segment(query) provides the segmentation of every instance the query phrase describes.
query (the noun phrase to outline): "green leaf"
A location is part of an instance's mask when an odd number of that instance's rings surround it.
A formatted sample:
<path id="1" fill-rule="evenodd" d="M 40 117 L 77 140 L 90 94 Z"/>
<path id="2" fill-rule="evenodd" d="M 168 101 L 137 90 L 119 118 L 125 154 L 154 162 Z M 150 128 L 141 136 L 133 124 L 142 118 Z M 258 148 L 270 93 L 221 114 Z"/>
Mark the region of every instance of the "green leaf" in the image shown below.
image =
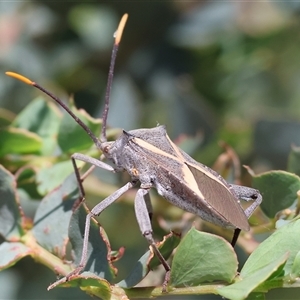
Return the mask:
<path id="1" fill-rule="evenodd" d="M 173 251 L 178 245 L 180 242 L 180 235 L 179 235 L 172 232 L 171 233 L 165 236 L 161 242 L 157 243 L 157 246 L 159 250 L 163 256 L 166 260 L 169 258 Z M 154 269 L 155 268 L 161 264 L 161 263 L 157 256 L 152 253 L 152 256 L 150 261 L 148 262 L 150 270 Z"/>
<path id="2" fill-rule="evenodd" d="M 280 211 L 289 207 L 294 203 L 297 198 L 297 191 L 300 190 L 300 179 L 297 175 L 283 171 L 270 171 L 253 177 L 253 186 L 260 191 L 263 197 L 262 203 L 260 206 L 264 213 L 270 218 L 274 218 L 276 214 Z"/>
<path id="3" fill-rule="evenodd" d="M 119 286 L 123 288 L 130 288 L 136 285 L 148 274 L 150 270 L 148 266 L 149 259 L 150 260 L 153 256 L 149 249 L 140 259 L 139 259 L 133 268 L 128 276 L 123 280 L 118 283 L 118 287 Z"/>
<path id="4" fill-rule="evenodd" d="M 8 171 L 1 166 L 0 167 L 0 235 L 7 240 L 19 238 L 22 234 L 23 231 L 21 227 L 21 222 L 20 205 L 18 201 L 16 189 L 16 184 L 14 176 Z"/>
<path id="5" fill-rule="evenodd" d="M 70 160 L 61 162 L 55 164 L 50 167 L 49 166 L 45 168 L 40 169 L 38 173 L 37 172 L 38 192 L 42 195 L 44 195 L 48 193 L 61 184 L 67 177 L 73 173 L 74 173 L 74 169 L 72 164 L 71 159 Z M 78 160 L 77 165 L 79 167 L 81 167 L 84 163 Z"/>
<path id="6" fill-rule="evenodd" d="M 52 153 L 55 148 L 57 144 L 57 136 L 61 118 L 61 115 L 56 105 L 49 101 L 45 101 L 42 97 L 38 97 L 31 102 L 25 108 L 16 118 L 12 124 L 14 127 L 26 129 L 31 132 L 35 133 L 42 138 L 43 143 L 42 152 L 44 155 L 48 155 Z"/>
<path id="7" fill-rule="evenodd" d="M 109 259 L 109 254 L 111 250 L 109 242 L 103 228 L 98 225 L 92 218 L 89 233 L 88 247 L 87 260 L 85 271 L 93 273 L 100 277 L 110 281 L 115 274 L 116 270 L 112 265 Z M 70 221 L 69 234 L 70 241 L 72 245 L 75 259 L 74 260 L 74 265 L 77 266 L 79 265 L 81 258 L 83 246 L 83 239 L 84 235 L 86 218 L 87 214 L 82 204 L 74 213 Z"/>
<path id="8" fill-rule="evenodd" d="M 157 257 L 153 253 L 153 252 L 149 250 L 140 258 L 130 273 L 125 279 L 118 283 L 118 286 L 125 288 L 129 288 L 134 286 L 140 282 L 148 273 L 156 267 L 161 264 Z M 176 234 L 171 232 L 171 233 L 164 237 L 163 241 L 157 244 L 158 248 L 165 259 L 167 260 L 170 256 L 175 248 L 176 248 L 180 241 L 180 237 Z"/>
<path id="9" fill-rule="evenodd" d="M 3 242 L 0 246 L 0 270 L 3 270 L 14 265 L 18 261 L 24 257 L 33 254 L 33 252 L 30 248 L 19 242 Z"/>
<path id="10" fill-rule="evenodd" d="M 58 137 L 58 143 L 61 149 L 65 153 L 72 153 L 81 151 L 87 149 L 93 145 L 93 142 L 87 133 L 81 127 L 71 116 L 66 113 L 63 117 L 59 130 Z M 99 119 L 95 119 L 90 116 L 82 109 L 78 110 L 72 105 L 72 110 L 76 116 L 81 119 L 81 121 L 87 125 L 96 136 L 98 136 L 100 132 L 100 128 L 101 120 Z"/>
<path id="11" fill-rule="evenodd" d="M 300 218 L 293 220 L 289 223 L 281 227 L 277 230 L 268 238 L 261 243 L 254 251 L 250 256 L 244 265 L 241 271 L 241 277 L 247 277 L 253 273 L 260 270 L 274 261 L 279 257 L 284 255 L 285 253 L 289 252 L 289 257 L 286 264 L 285 263 L 284 271 L 286 275 L 291 273 L 292 267 L 296 256 L 299 251 L 300 247 L 300 241 L 299 237 L 300 227 Z"/>
<path id="12" fill-rule="evenodd" d="M 88 272 L 82 272 L 84 273 L 73 276 L 66 282 L 62 283 L 56 286 L 65 287 L 79 287 L 83 290 L 95 296 L 97 296 L 102 299 L 106 299 L 108 300 L 112 299 L 111 296 L 111 287 L 108 281 L 102 278 L 97 277 L 95 274 Z"/>
<path id="13" fill-rule="evenodd" d="M 171 274 L 170 285 L 177 286 L 190 285 L 194 286 L 204 282 L 209 282 L 219 280 L 231 282 L 236 275 L 238 264 L 236 255 L 231 245 L 222 238 L 208 233 L 198 231 L 194 228 L 192 228 L 183 239 L 179 245 L 173 259 Z"/>
<path id="14" fill-rule="evenodd" d="M 73 213 L 73 207 L 75 202 L 79 199 L 79 195 L 77 181 L 73 174 L 66 179 L 62 185 L 51 192 L 42 200 L 35 214 L 34 221 L 33 234 L 39 244 L 50 252 L 61 258 L 65 258 L 66 246 L 68 239 L 68 233 L 70 220 Z"/>
<path id="15" fill-rule="evenodd" d="M 42 140 L 39 136 L 24 129 L 18 128 L 9 127 L 4 129 L 0 129 L 0 138 L 1 142 L 0 153 L 0 157 L 9 154 L 25 154 L 40 153 L 43 145 Z"/>
<path id="16" fill-rule="evenodd" d="M 241 300 L 246 299 L 249 294 L 257 287 L 266 280 L 284 264 L 288 258 L 288 253 L 285 253 L 263 267 L 249 274 L 242 276 L 242 280 L 235 283 L 231 285 L 224 287 L 218 289 L 219 294 L 222 296 L 232 300 Z"/>
<path id="17" fill-rule="evenodd" d="M 30 197 L 32 199 L 40 199 L 40 195 L 37 190 L 36 179 L 36 170 L 35 168 L 27 167 L 23 167 L 18 171 L 17 184 L 19 190 L 21 189 L 27 193 Z"/>
<path id="18" fill-rule="evenodd" d="M 295 280 L 300 277 L 300 251 L 296 254 L 292 267 L 292 269 L 290 274 L 290 278 L 293 280 Z"/>

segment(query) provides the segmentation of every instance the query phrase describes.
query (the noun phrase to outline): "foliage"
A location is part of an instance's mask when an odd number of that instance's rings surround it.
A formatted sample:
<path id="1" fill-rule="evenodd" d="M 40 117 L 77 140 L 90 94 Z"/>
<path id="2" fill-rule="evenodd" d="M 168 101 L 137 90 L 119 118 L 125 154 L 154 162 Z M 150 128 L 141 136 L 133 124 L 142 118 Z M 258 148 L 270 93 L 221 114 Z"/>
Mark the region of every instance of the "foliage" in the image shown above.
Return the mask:
<path id="1" fill-rule="evenodd" d="M 99 154 L 83 131 L 53 104 L 29 95 L 37 92 L 4 75 L 4 71 L 16 71 L 34 79 L 65 100 L 73 93 L 77 107 L 82 107 L 95 117 L 102 113 L 100 95 L 104 93 L 113 34 L 120 16 L 126 12 L 130 15 L 117 61 L 109 119 L 109 138 L 114 139 L 118 132 L 117 127 L 131 129 L 166 124 L 169 134 L 178 145 L 198 160 L 210 166 L 218 159 L 213 167 L 229 181 L 255 186 L 263 192 L 262 211 L 257 211 L 250 221 L 252 227 L 250 232 L 241 235 L 236 250 L 240 274 L 236 274 L 236 257 L 227 243 L 218 237 L 203 234 L 190 227 L 216 234 L 230 240 L 232 233 L 206 223 L 169 205 L 155 194 L 153 226 L 156 237 L 167 257 L 179 242 L 177 234 L 170 235 L 170 228 L 184 235 L 173 258 L 172 280 L 169 294 L 187 298 L 186 294 L 219 294 L 231 298 L 237 297 L 253 299 L 282 299 L 299 297 L 299 289 L 277 288 L 298 286 L 299 268 L 298 224 L 299 147 L 300 86 L 297 79 L 300 75 L 299 44 L 299 3 L 289 2 L 140 1 L 134 2 L 97 1 L 85 2 L 28 1 L 0 1 L 0 142 L 1 186 L 0 210 L 1 226 L 0 265 L 8 267 L 0 273 L 0 288 L 2 297 L 20 299 L 90 299 L 86 292 L 103 297 L 147 297 L 161 295 L 161 274 L 155 258 L 146 250 L 148 245 L 140 235 L 134 217 L 132 206 L 134 191 L 126 193 L 121 201 L 106 210 L 92 226 L 96 238 L 90 241 L 91 250 L 96 248 L 98 255 L 91 251 L 90 272 L 76 278 L 68 284 L 82 288 L 58 288 L 46 291 L 47 284 L 56 280 L 54 274 L 66 274 L 77 264 L 81 242 L 80 229 L 83 225 L 85 212 L 82 207 L 73 214 L 78 194 L 69 157 L 74 152 L 81 152 L 99 158 Z M 96 171 L 84 181 L 87 197 L 89 209 L 117 189 L 128 177 Z M 82 110 L 77 110 L 71 101 L 70 106 L 98 134 L 102 121 L 91 118 Z M 225 281 L 201 282 L 210 279 L 204 267 L 214 266 L 215 276 Z M 254 169 L 258 175 L 248 170 L 253 176 L 240 171 L 239 158 Z M 225 141 L 237 151 L 237 155 L 223 143 L 224 153 L 220 154 L 219 140 Z M 131 288 L 145 276 L 140 286 L 157 286 L 157 288 Z M 229 255 L 218 254 L 216 247 L 209 247 L 211 241 Z M 68 231 L 70 220 L 77 231 Z M 210 252 L 204 257 L 199 257 L 208 248 Z M 72 252 L 69 237 L 73 241 Z M 265 171 L 279 169 L 288 171 Z M 227 269 L 221 268 L 227 262 Z M 88 167 L 82 164 L 83 171 Z"/>
<path id="2" fill-rule="evenodd" d="M 51 103 L 40 99 L 34 99 L 15 119 L 10 125 L 2 128 L 0 132 L 3 149 L 9 149 L 9 152 L 3 151 L 0 158 L 2 164 L 1 171 L 0 233 L 4 240 L 0 247 L 1 261 L 0 266 L 2 270 L 12 266 L 25 256 L 31 256 L 38 262 L 45 265 L 57 274 L 65 276 L 79 263 L 81 254 L 86 211 L 84 206 L 77 207 L 79 195 L 76 182 L 69 159 L 70 153 L 77 151 L 95 156 L 99 155 L 93 145 L 82 136 L 83 130 L 78 126 L 69 126 L 69 117 L 65 114 L 61 115 Z M 262 208 L 269 221 L 260 214 L 256 213 L 255 224 L 249 234 L 244 234 L 238 243 L 248 252 L 247 240 L 254 241 L 254 232 L 266 232 L 270 236 L 257 247 L 249 257 L 238 275 L 238 258 L 228 242 L 222 238 L 211 234 L 198 231 L 194 228 L 190 229 L 179 244 L 179 235 L 171 232 L 157 245 L 165 257 L 169 258 L 175 248 L 168 291 L 170 295 L 175 294 L 199 294 L 208 293 L 219 294 L 230 299 L 245 299 L 253 292 L 262 294 L 273 288 L 284 287 L 299 287 L 299 262 L 300 244 L 297 233 L 300 229 L 300 220 L 297 216 L 297 192 L 300 188 L 300 178 L 295 174 L 282 171 L 272 171 L 253 176 L 253 185 L 261 190 L 264 200 Z M 122 258 L 124 249 L 115 250 L 111 248 L 108 235 L 95 219 L 91 227 L 87 267 L 83 273 L 72 277 L 70 281 L 59 285 L 67 287 L 78 287 L 89 294 L 105 299 L 119 299 L 126 295 L 131 298 L 148 295 L 157 296 L 161 294 L 161 286 L 138 288 L 133 287 L 160 263 L 150 250 L 143 254 L 124 280 L 118 283 L 113 283 L 117 273 L 114 263 Z M 43 196 L 32 219 L 27 217 L 22 208 L 22 201 L 26 198 L 31 200 Z M 85 112 L 70 106 L 97 134 L 101 127 L 101 120 L 94 119 Z M 27 139 L 32 141 L 32 147 L 18 147 Z M 57 127 L 47 126 L 49 120 L 54 118 Z M 72 262 L 65 261 L 70 257 L 69 240 L 72 248 Z M 113 137 L 115 131 L 111 130 L 109 137 Z M 32 111 L 38 112 L 32 116 Z"/>

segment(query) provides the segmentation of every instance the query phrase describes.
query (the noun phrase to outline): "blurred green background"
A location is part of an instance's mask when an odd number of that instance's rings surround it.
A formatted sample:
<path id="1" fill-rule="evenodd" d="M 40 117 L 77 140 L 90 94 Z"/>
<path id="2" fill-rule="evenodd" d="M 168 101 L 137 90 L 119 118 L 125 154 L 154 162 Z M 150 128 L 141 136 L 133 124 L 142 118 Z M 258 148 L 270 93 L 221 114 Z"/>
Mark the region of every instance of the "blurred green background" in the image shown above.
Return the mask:
<path id="1" fill-rule="evenodd" d="M 100 117 L 109 64 L 114 32 L 123 13 L 129 13 L 129 19 L 125 29 L 117 60 L 109 120 L 110 126 L 128 130 L 141 127 L 153 127 L 158 124 L 166 124 L 170 137 L 179 140 L 180 135 L 197 136 L 192 143 L 184 144 L 186 150 L 201 162 L 211 166 L 221 151 L 218 145 L 218 140 L 224 140 L 236 150 L 243 164 L 248 164 L 257 172 L 273 169 L 285 169 L 291 144 L 300 145 L 300 2 L 211 2 L 162 1 L 118 2 L 99 1 L 87 2 L 22 1 L 18 2 L 0 2 L 0 107 L 7 110 L 0 110 L 1 117 L 9 119 L 13 117 L 8 111 L 17 113 L 31 101 L 40 92 L 4 75 L 4 71 L 14 71 L 24 75 L 44 86 L 65 100 L 73 93 L 77 107 L 83 107 L 95 117 Z M 0 299 L 84 299 L 85 295 L 75 290 L 63 289 L 46 292 L 46 286 L 56 278 L 44 267 L 34 263 L 27 257 L 14 268 L 0 273 Z M 125 263 L 120 268 L 120 279 L 126 275 L 126 269 L 145 252 L 148 246 L 140 235 L 134 216 L 133 209 L 119 203 L 103 214 L 101 221 L 109 235 L 114 248 L 126 246 Z M 272 300 L 280 294 L 273 293 Z"/>

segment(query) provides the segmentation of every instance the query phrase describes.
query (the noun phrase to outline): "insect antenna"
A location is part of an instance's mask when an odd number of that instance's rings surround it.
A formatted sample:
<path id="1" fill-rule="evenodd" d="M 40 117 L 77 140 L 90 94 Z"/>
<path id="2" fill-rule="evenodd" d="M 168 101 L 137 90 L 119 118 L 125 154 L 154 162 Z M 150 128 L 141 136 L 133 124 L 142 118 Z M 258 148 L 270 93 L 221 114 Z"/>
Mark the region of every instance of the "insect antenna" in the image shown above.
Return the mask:
<path id="1" fill-rule="evenodd" d="M 106 92 L 105 99 L 105 105 L 102 117 L 103 122 L 102 126 L 102 130 L 100 140 L 96 137 L 89 127 L 79 118 L 64 104 L 62 100 L 41 86 L 37 83 L 20 74 L 12 72 L 6 72 L 5 74 L 12 77 L 17 79 L 42 91 L 42 92 L 46 94 L 50 97 L 56 102 L 77 122 L 87 133 L 97 147 L 100 148 L 102 143 L 107 141 L 106 134 L 106 129 L 107 119 L 109 107 L 109 100 L 111 89 L 112 84 L 114 67 L 116 58 L 117 51 L 121 40 L 123 30 L 127 20 L 128 16 L 126 13 L 122 18 L 119 25 L 116 33 L 115 34 L 115 42 L 113 47 L 111 60 L 109 72 Z"/>
<path id="2" fill-rule="evenodd" d="M 48 95 L 50 97 L 56 102 L 74 119 L 87 133 L 96 145 L 98 146 L 101 144 L 99 140 L 90 129 L 87 125 L 83 123 L 83 121 L 74 114 L 63 102 L 63 101 L 53 94 L 41 86 L 37 83 L 24 76 L 17 73 L 11 72 L 6 72 L 5 74 L 9 76 L 17 79 L 40 90 L 44 93 Z"/>
<path id="3" fill-rule="evenodd" d="M 128 14 L 124 14 L 120 22 L 117 30 L 114 35 L 115 39 L 115 41 L 112 52 L 107 83 L 105 98 L 104 108 L 102 116 L 102 129 L 100 138 L 101 142 L 105 142 L 107 141 L 106 130 L 107 122 L 109 107 L 110 96 L 111 92 L 112 84 L 114 73 L 114 69 L 117 53 L 122 36 L 123 31 L 127 20 L 128 18 Z"/>

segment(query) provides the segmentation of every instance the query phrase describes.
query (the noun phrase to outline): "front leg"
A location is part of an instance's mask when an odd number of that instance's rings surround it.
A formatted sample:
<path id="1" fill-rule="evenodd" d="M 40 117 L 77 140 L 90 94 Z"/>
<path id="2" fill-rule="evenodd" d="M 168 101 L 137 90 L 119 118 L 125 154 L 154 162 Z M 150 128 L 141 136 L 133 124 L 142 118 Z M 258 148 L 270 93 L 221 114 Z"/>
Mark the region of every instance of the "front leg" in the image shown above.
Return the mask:
<path id="1" fill-rule="evenodd" d="M 85 192 L 82 183 L 83 181 L 92 170 L 96 167 L 113 172 L 115 172 L 115 169 L 111 166 L 99 160 L 80 153 L 74 153 L 71 157 L 74 170 L 75 174 L 78 184 L 80 195 L 80 203 L 84 200 L 85 196 Z M 79 168 L 77 167 L 76 160 L 79 160 L 88 163 L 92 165 L 86 173 L 81 177 L 79 172 Z"/>

